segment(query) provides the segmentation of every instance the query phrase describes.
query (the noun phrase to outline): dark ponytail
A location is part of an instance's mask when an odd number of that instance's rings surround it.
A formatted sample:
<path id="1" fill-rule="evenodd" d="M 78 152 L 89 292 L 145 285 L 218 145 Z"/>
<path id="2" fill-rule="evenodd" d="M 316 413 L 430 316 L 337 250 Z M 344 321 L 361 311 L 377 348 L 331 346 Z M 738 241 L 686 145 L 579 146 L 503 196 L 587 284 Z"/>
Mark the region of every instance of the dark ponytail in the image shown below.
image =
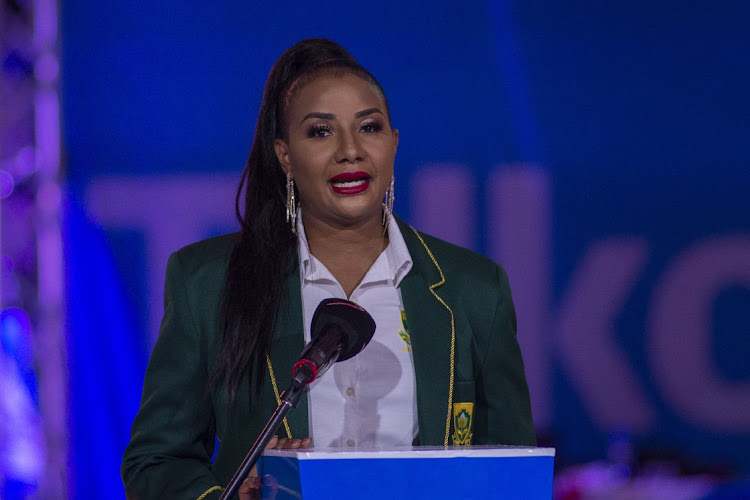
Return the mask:
<path id="1" fill-rule="evenodd" d="M 382 89 L 375 79 L 341 46 L 327 39 L 308 39 L 295 44 L 276 61 L 267 79 L 257 120 L 253 143 L 241 180 L 236 199 L 236 213 L 241 225 L 239 237 L 230 259 L 221 306 L 220 328 L 223 334 L 221 348 L 211 373 L 210 382 L 213 387 L 222 387 L 231 400 L 235 400 L 241 380 L 247 375 L 255 380 L 255 391 L 260 390 L 265 371 L 265 357 L 268 350 L 276 316 L 284 296 L 286 279 L 295 268 L 297 257 L 297 239 L 285 221 L 286 199 L 286 179 L 274 151 L 274 140 L 286 137 L 285 114 L 288 106 L 297 91 L 321 72 L 326 71 L 354 73 L 371 82 L 382 95 Z"/>

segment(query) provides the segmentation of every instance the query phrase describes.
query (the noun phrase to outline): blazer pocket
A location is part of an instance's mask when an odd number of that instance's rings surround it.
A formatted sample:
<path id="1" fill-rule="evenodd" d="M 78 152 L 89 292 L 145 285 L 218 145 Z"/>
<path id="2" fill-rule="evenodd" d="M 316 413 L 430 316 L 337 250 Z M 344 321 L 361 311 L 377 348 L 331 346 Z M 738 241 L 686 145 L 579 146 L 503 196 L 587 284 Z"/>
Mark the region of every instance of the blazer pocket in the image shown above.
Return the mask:
<path id="1" fill-rule="evenodd" d="M 475 383 L 472 379 L 468 381 L 456 381 L 454 385 L 453 402 L 456 403 L 461 402 L 470 403 L 474 403 L 476 398 L 475 387 Z"/>

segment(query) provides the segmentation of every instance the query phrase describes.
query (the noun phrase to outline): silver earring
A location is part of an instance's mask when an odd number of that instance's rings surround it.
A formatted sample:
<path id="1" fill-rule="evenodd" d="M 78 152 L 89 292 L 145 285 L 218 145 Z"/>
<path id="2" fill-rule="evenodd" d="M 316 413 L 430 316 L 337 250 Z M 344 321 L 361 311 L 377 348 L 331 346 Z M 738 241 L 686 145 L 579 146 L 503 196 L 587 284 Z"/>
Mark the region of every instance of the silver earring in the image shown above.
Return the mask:
<path id="1" fill-rule="evenodd" d="M 297 216 L 296 211 L 296 202 L 294 184 L 291 174 L 286 174 L 286 193 L 287 197 L 286 202 L 286 222 L 290 224 L 292 233 L 296 235 L 296 220 Z"/>
<path id="2" fill-rule="evenodd" d="M 390 184 L 385 194 L 383 204 L 383 218 L 382 223 L 384 230 L 384 234 L 386 232 L 390 218 L 393 212 L 393 208 L 395 197 L 395 191 L 394 186 L 395 180 L 394 176 L 392 176 Z"/>

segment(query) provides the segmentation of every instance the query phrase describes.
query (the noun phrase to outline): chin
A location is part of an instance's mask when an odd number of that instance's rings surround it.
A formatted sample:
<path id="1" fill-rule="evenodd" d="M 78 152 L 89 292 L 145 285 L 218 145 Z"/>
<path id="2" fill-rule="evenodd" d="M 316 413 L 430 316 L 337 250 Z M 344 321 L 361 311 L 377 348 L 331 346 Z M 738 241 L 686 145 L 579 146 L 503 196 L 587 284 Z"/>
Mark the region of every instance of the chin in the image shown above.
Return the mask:
<path id="1" fill-rule="evenodd" d="M 348 225 L 353 224 L 362 225 L 370 222 L 373 223 L 377 222 L 379 225 L 382 221 L 382 209 L 380 203 L 376 209 L 369 208 L 365 210 L 342 210 L 338 212 L 339 219 Z"/>

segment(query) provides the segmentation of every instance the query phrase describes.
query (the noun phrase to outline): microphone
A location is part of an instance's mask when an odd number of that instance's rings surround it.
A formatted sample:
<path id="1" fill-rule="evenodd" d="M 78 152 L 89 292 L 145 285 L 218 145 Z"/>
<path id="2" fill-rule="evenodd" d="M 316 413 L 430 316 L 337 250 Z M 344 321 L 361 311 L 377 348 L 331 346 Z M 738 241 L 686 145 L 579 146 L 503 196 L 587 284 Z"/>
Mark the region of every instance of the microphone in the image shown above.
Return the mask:
<path id="1" fill-rule="evenodd" d="M 289 411 L 297 406 L 303 393 L 308 390 L 307 385 L 313 381 L 334 363 L 348 359 L 362 351 L 372 338 L 376 325 L 371 316 L 360 306 L 348 300 L 330 298 L 322 301 L 315 311 L 311 325 L 311 341 L 305 346 L 298 362 L 294 364 L 292 382 L 289 388 L 280 395 L 281 402 L 221 495 L 220 500 L 226 500 L 234 497 L 238 490 L 241 482 L 245 479 Z"/>
<path id="2" fill-rule="evenodd" d="M 292 368 L 293 384 L 308 385 L 321 375 L 335 362 L 347 360 L 362 351 L 373 337 L 376 327 L 375 322 L 365 309 L 353 302 L 343 299 L 329 298 L 323 300 L 316 309 L 311 324 L 311 340 L 304 349 L 299 360 Z"/>

